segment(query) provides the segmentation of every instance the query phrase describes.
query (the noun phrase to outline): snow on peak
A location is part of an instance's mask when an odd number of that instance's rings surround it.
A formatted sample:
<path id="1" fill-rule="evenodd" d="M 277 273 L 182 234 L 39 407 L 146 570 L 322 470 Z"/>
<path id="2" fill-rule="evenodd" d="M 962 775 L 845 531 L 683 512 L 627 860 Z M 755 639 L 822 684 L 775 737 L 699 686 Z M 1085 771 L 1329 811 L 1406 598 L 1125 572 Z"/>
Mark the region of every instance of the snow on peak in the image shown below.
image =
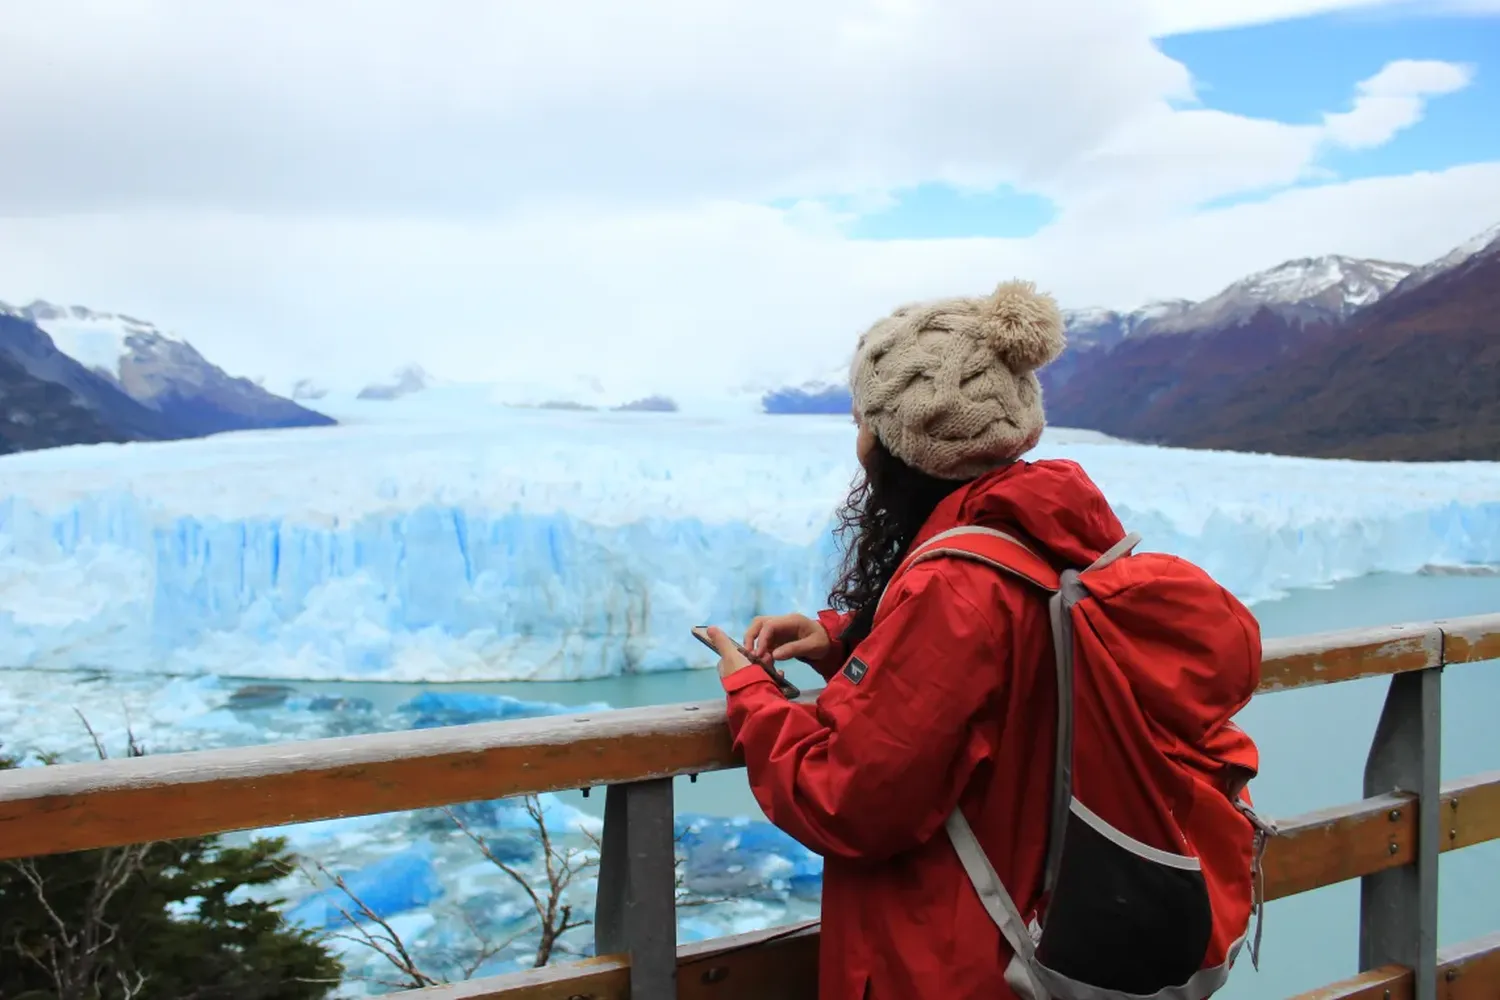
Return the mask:
<path id="1" fill-rule="evenodd" d="M 1152 325 L 1164 319 L 1181 314 L 1193 306 L 1189 300 L 1173 299 L 1152 301 L 1133 311 L 1125 312 L 1099 307 L 1063 311 L 1069 345 L 1075 347 L 1110 347 L 1124 339 L 1144 331 Z"/>
<path id="2" fill-rule="evenodd" d="M 394 373 L 392 381 L 369 385 L 360 391 L 357 398 L 367 400 L 378 400 L 389 401 L 424 390 L 433 384 L 433 380 L 419 364 L 409 364 Z"/>
<path id="3" fill-rule="evenodd" d="M 1082 325 L 1096 325 L 1112 321 L 1119 315 L 1116 311 L 1102 307 L 1092 307 L 1080 309 L 1066 309 L 1062 311 L 1066 324 L 1071 327 L 1075 324 Z"/>
<path id="4" fill-rule="evenodd" d="M 1195 305 L 1191 300 L 1181 299 L 1153 300 L 1131 314 L 1138 317 L 1138 323 L 1160 320 L 1167 317 L 1178 315 Z"/>
<path id="5" fill-rule="evenodd" d="M 1266 304 L 1295 304 L 1323 297 L 1336 289 L 1349 311 L 1370 304 L 1388 291 L 1415 269 L 1410 265 L 1330 255 L 1325 257 L 1296 259 L 1247 277 L 1228 289 L 1255 298 Z"/>
<path id="6" fill-rule="evenodd" d="M 1477 257 L 1500 253 L 1500 224 L 1499 222 L 1461 244 L 1445 255 L 1425 265 L 1411 274 L 1401 285 L 1402 292 L 1425 283 L 1438 275 L 1457 269 Z"/>
<path id="7" fill-rule="evenodd" d="M 329 394 L 329 389 L 324 385 L 316 380 L 308 378 L 303 378 L 296 381 L 291 390 L 291 398 L 295 401 L 308 401 L 322 399 Z"/>
<path id="8" fill-rule="evenodd" d="M 1500 223 L 1496 223 L 1459 246 L 1448 254 L 1427 266 L 1430 267 L 1455 266 L 1488 251 L 1500 251 Z"/>
<path id="9" fill-rule="evenodd" d="M 1310 322 L 1337 322 L 1380 299 L 1416 269 L 1410 265 L 1336 255 L 1294 259 L 1243 278 L 1212 297 L 1151 325 L 1151 332 L 1170 333 L 1220 329 L 1248 319 L 1265 307 L 1287 319 L 1304 325 Z"/>
<path id="10" fill-rule="evenodd" d="M 34 323 L 50 336 L 58 349 L 86 367 L 95 370 L 117 382 L 121 380 L 124 361 L 133 355 L 155 355 L 171 345 L 184 343 L 163 333 L 153 324 L 127 315 L 98 312 L 82 306 L 60 306 L 37 299 L 26 306 L 6 308 L 8 312 Z"/>

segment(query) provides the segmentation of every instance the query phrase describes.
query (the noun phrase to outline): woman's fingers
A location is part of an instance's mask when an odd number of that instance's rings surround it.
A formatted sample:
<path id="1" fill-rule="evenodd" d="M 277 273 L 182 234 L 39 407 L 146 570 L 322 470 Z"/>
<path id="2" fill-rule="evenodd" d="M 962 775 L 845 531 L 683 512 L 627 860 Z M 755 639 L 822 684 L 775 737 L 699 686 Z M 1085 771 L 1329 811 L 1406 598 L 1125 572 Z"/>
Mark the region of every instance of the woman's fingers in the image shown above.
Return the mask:
<path id="1" fill-rule="evenodd" d="M 772 620 L 766 616 L 759 616 L 753 619 L 745 635 L 743 643 L 746 648 L 757 653 L 761 651 L 758 647 L 762 634 Z"/>
<path id="2" fill-rule="evenodd" d="M 799 615 L 781 615 L 779 616 L 759 616 L 752 620 L 744 641 L 746 648 L 757 654 L 775 646 L 779 643 L 796 637 L 799 633 L 798 627 Z"/>
<path id="3" fill-rule="evenodd" d="M 708 630 L 708 637 L 721 657 L 730 660 L 743 661 L 746 659 L 737 647 L 735 642 L 723 631 L 717 627 L 711 626 Z"/>
<path id="4" fill-rule="evenodd" d="M 773 658 L 778 661 L 786 660 L 804 656 L 818 657 L 819 638 L 815 636 L 804 636 L 775 647 L 772 653 Z"/>

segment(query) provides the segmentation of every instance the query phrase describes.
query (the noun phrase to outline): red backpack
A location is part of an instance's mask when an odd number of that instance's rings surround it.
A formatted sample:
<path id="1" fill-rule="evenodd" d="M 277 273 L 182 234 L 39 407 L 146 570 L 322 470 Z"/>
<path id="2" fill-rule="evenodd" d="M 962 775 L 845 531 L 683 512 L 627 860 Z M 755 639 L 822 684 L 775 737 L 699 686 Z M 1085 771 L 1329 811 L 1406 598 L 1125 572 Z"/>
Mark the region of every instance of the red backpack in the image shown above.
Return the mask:
<path id="1" fill-rule="evenodd" d="M 1059 695 L 1052 806 L 1042 897 L 1033 912 L 1021 914 L 957 808 L 947 822 L 948 834 L 984 906 L 1014 951 L 1005 980 L 1025 1000 L 1203 1000 L 1222 987 L 1262 905 L 1261 856 L 1274 827 L 1255 816 L 1244 786 L 1259 771 L 1257 746 L 1230 719 L 1249 699 L 1259 682 L 1261 648 L 1258 624 L 1246 607 L 1199 568 L 1172 555 L 1132 552 L 1140 538 L 1132 533 L 1085 569 L 1058 572 L 1018 539 L 993 529 L 967 525 L 939 534 L 910 553 L 896 573 L 934 557 L 975 560 L 1035 586 L 1048 595 Z M 1250 957 L 1258 965 L 1260 919 Z"/>

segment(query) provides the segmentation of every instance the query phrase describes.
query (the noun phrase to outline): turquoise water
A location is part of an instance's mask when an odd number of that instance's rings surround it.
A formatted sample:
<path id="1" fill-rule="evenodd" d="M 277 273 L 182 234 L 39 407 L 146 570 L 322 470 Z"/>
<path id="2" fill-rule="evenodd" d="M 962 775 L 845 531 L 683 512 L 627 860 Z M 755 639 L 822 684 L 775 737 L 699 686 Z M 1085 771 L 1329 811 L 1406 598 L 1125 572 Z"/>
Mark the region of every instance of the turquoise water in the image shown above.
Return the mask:
<path id="1" fill-rule="evenodd" d="M 1386 679 L 1377 678 L 1259 697 L 1239 717 L 1262 749 L 1262 773 L 1252 787 L 1258 803 L 1271 816 L 1287 816 L 1361 798 L 1364 761 L 1385 694 Z M 1254 607 L 1267 638 L 1500 611 L 1500 577 L 1375 575 L 1317 590 L 1303 591 Z M 1355 881 L 1269 904 L 1259 973 L 1244 956 L 1223 996 L 1235 1000 L 1287 996 L 1356 973 L 1359 889 Z M 1447 779 L 1500 768 L 1500 741 L 1493 714 L 1500 701 L 1500 661 L 1450 668 L 1444 679 L 1443 775 Z M 447 689 L 499 692 L 522 698 L 576 704 L 602 700 L 621 708 L 722 696 L 713 671 L 691 671 L 580 682 L 460 684 Z M 1500 929 L 1500 841 L 1448 854 L 1442 860 L 1440 940 L 1446 945 Z M 696 783 L 678 778 L 676 790 L 678 810 L 761 816 L 740 771 L 702 775 Z M 344 685 L 341 689 L 392 707 L 418 690 L 408 685 Z M 564 795 L 564 799 L 594 813 L 602 810 L 603 796 Z M 794 681 L 808 687 L 819 683 L 812 671 L 798 665 L 791 670 Z"/>

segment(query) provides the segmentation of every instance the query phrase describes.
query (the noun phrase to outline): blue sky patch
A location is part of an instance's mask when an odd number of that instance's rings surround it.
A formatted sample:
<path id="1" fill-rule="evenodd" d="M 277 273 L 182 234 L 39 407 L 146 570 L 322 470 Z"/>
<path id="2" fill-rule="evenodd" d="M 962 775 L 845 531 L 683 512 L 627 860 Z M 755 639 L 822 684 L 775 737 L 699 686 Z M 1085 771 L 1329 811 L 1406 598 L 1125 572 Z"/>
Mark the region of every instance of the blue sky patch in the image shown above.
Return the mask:
<path id="1" fill-rule="evenodd" d="M 895 204 L 883 210 L 864 215 L 849 229 L 849 237 L 857 239 L 933 239 L 979 237 L 1000 237 L 1023 238 L 1033 235 L 1054 219 L 1056 206 L 1048 198 L 1020 192 L 1008 187 L 986 192 L 963 191 L 942 184 L 926 184 L 895 193 Z"/>
<path id="2" fill-rule="evenodd" d="M 1349 110 L 1357 83 L 1376 74 L 1387 63 L 1402 59 L 1432 59 L 1471 65 L 1476 75 L 1465 90 L 1428 99 L 1422 121 L 1397 133 L 1389 143 L 1367 150 L 1330 150 L 1318 163 L 1343 180 L 1408 173 L 1500 159 L 1500 18 L 1395 14 L 1376 11 L 1329 15 L 1244 28 L 1168 37 L 1158 42 L 1164 53 L 1185 64 L 1194 75 L 1203 104 L 1218 110 L 1298 124 L 1318 124 L 1323 113 Z M 1258 196 L 1236 196 L 1233 201 L 1254 201 Z"/>
<path id="3" fill-rule="evenodd" d="M 1422 118 L 1378 147 L 1352 150 L 1331 146 L 1323 151 L 1299 188 L 1379 176 L 1392 176 L 1500 160 L 1500 16 L 1416 15 L 1408 8 L 1333 13 L 1246 27 L 1168 36 L 1157 41 L 1164 54 L 1184 64 L 1194 76 L 1201 106 L 1240 115 L 1295 124 L 1321 124 L 1323 114 L 1350 111 L 1359 85 L 1395 60 L 1436 60 L 1469 65 L 1474 75 L 1466 89 L 1425 98 Z M 895 192 L 889 205 L 872 208 L 869 200 L 818 198 L 830 210 L 850 218 L 844 227 L 849 238 L 866 240 L 994 238 L 1027 238 L 1054 221 L 1058 208 L 1048 199 L 1007 187 L 975 193 L 932 182 Z M 1202 211 L 1265 200 L 1286 189 L 1281 186 L 1236 192 L 1197 207 Z M 774 207 L 789 208 L 797 199 L 787 199 Z"/>
<path id="4" fill-rule="evenodd" d="M 847 237 L 858 240 L 1000 238 L 1023 238 L 1036 234 L 1056 217 L 1057 207 L 1046 197 L 1023 193 L 1007 186 L 985 192 L 962 190 L 945 184 L 928 183 L 892 192 L 887 205 L 869 208 L 870 200 L 836 196 L 809 200 L 825 206 L 831 212 L 854 217 L 845 230 Z M 786 198 L 771 202 L 771 207 L 786 210 L 797 204 L 800 199 Z"/>

